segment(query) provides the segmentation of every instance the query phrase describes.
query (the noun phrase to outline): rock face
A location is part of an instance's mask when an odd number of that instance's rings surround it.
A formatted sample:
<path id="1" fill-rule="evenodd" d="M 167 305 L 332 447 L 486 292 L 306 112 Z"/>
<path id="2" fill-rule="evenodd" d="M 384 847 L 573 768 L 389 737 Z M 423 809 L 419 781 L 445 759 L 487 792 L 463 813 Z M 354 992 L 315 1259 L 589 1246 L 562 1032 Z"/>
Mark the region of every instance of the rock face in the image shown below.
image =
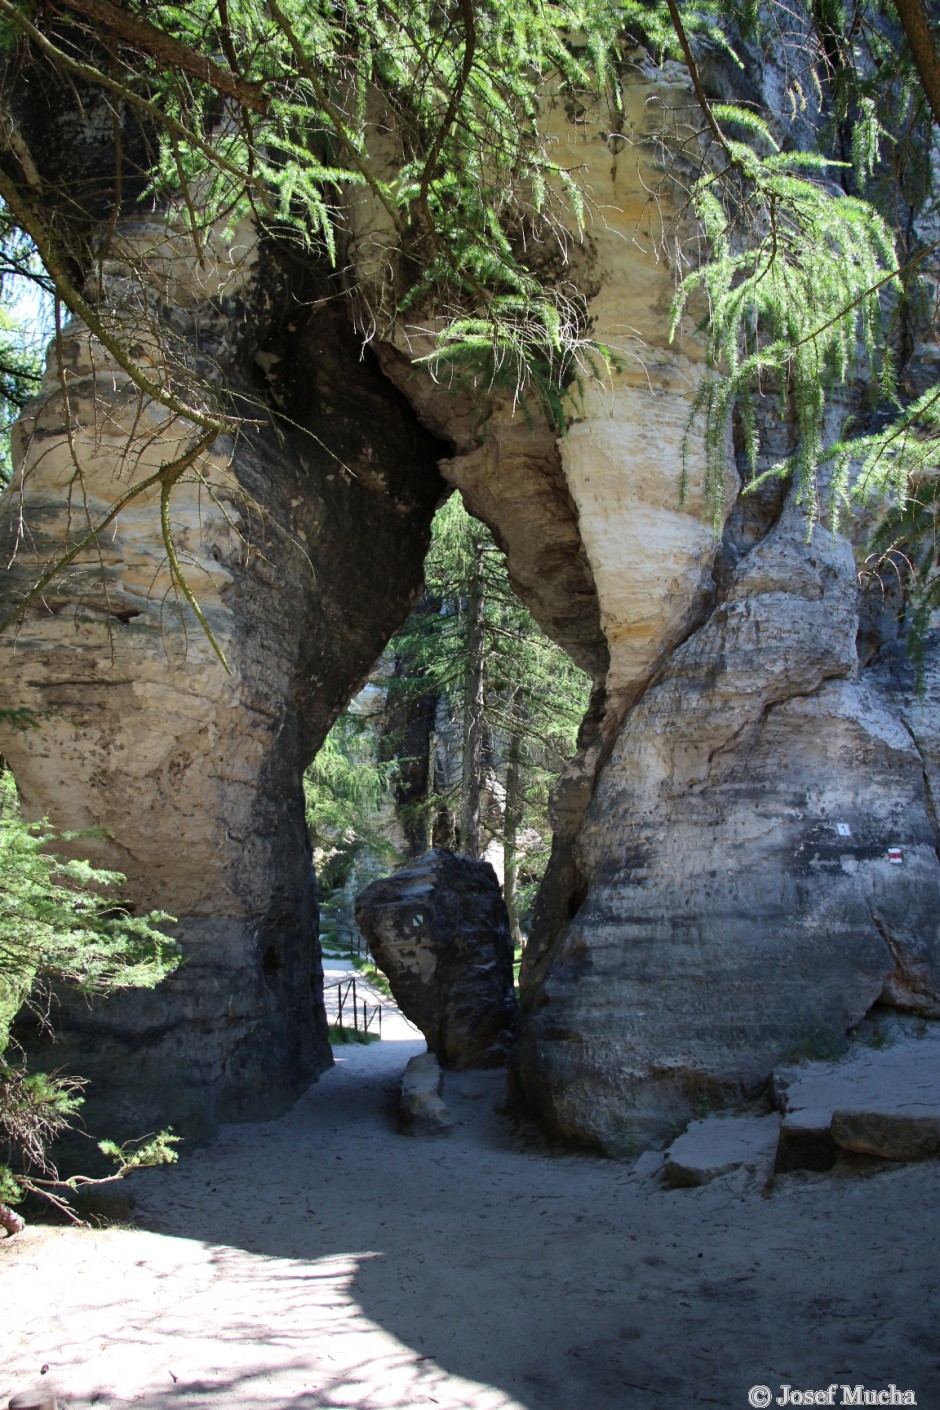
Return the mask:
<path id="1" fill-rule="evenodd" d="M 356 900 L 356 919 L 404 1014 L 423 1031 L 429 1050 L 447 1068 L 498 1066 L 506 1060 L 517 1018 L 512 969 L 513 953 L 505 907 L 492 866 L 436 848 L 387 878 L 372 883 Z"/>
<path id="2" fill-rule="evenodd" d="M 554 794 L 555 846 L 526 953 L 515 1086 L 555 1132 L 618 1155 L 663 1142 L 708 1099 L 712 1106 L 763 1090 L 777 1064 L 803 1049 L 839 1043 L 875 1002 L 940 1017 L 940 735 L 938 642 L 929 646 L 927 693 L 918 698 L 890 623 L 860 628 L 852 546 L 817 527 L 809 543 L 801 515 L 772 490 L 743 500 L 729 442 L 725 530 L 719 541 L 702 519 L 703 457 L 692 451 L 681 501 L 682 442 L 705 357 L 692 322 L 666 337 L 675 273 L 642 222 L 664 170 L 644 135 L 664 110 L 680 120 L 690 96 L 680 68 L 636 65 L 617 113 L 554 106 L 559 165 L 583 171 L 599 218 L 569 245 L 570 273 L 588 296 L 594 335 L 625 356 L 624 371 L 586 389 L 566 437 L 498 402 L 486 413 L 411 364 L 425 334 L 407 326 L 366 349 L 339 283 L 286 270 L 248 234 L 237 263 L 220 247 L 199 267 L 178 229 L 121 216 L 116 245 L 89 282 L 134 332 L 141 307 L 156 311 L 142 350 L 171 379 L 191 370 L 261 422 L 207 448 L 172 490 L 174 537 L 231 675 L 198 629 L 167 561 L 153 486 L 29 610 L 16 633 L 0 637 L 5 710 L 31 710 L 35 729 L 0 720 L 0 750 L 12 763 L 28 814 L 112 834 L 78 846 L 127 874 L 130 899 L 175 913 L 189 962 L 158 992 L 70 1010 L 55 1061 L 108 1082 L 111 1108 L 133 1119 L 207 1130 L 216 1119 L 277 1111 L 328 1061 L 316 939 L 316 904 L 303 818 L 301 771 L 418 593 L 430 518 L 447 486 L 458 486 L 507 551 L 511 577 L 540 623 L 591 672 L 597 686 L 578 755 Z M 88 331 L 73 323 L 18 431 L 19 482 L 3 499 L 4 604 L 13 605 L 63 544 L 129 486 L 193 444 L 194 426 L 142 397 Z M 457 961 L 469 939 L 454 859 L 438 859 L 370 903 L 377 954 L 387 914 L 406 1011 L 433 998 L 421 1023 L 442 1063 L 502 1059 L 513 1020 L 507 951 L 480 964 L 465 994 Z M 357 187 L 340 262 L 362 289 L 387 276 L 382 204 Z M 107 113 L 88 161 L 87 225 L 110 227 Z M 41 126 L 19 119 L 42 173 Z M 492 889 L 482 904 L 494 936 L 503 933 Z M 486 1027 L 479 1029 L 479 984 L 489 993 Z M 29 107 L 40 87 L 22 84 L 18 101 Z"/>
<path id="3" fill-rule="evenodd" d="M 301 772 L 418 592 L 431 519 L 443 489 L 435 464 L 440 449 L 341 322 L 325 312 L 298 317 L 292 333 L 284 331 L 278 280 L 254 275 L 224 295 L 184 287 L 185 263 L 177 260 L 172 294 L 175 335 L 214 352 L 236 386 L 248 348 L 266 347 L 289 423 L 258 425 L 231 442 L 219 440 L 174 487 L 169 511 L 181 561 L 231 670 L 226 672 L 178 591 L 161 538 L 159 485 L 139 496 L 99 545 L 83 553 L 0 642 L 5 707 L 32 711 L 34 728 L 3 727 L 2 751 L 13 767 L 27 816 L 49 815 L 60 828 L 108 830 L 72 844 L 74 850 L 125 873 L 131 900 L 176 915 L 187 963 L 159 990 L 64 1009 L 61 1041 L 39 1060 L 85 1073 L 94 1081 L 87 1113 L 90 1128 L 127 1133 L 169 1120 L 190 1134 L 209 1131 L 216 1121 L 283 1110 L 330 1061 L 322 1003 L 316 893 L 304 818 Z M 52 358 L 43 393 L 17 427 L 20 478 L 2 511 L 5 605 L 10 608 L 60 546 L 75 538 L 73 496 L 81 485 L 84 522 L 93 522 L 123 490 L 192 443 L 194 427 L 144 398 L 81 324 L 71 323 L 61 342 L 67 401 Z M 146 221 L 121 228 L 127 260 L 109 262 L 102 295 L 133 316 L 155 230 Z"/>
<path id="4" fill-rule="evenodd" d="M 857 676 L 855 571 L 849 546 L 818 530 L 808 545 L 799 515 L 787 508 L 772 531 L 742 560 L 708 621 L 681 646 L 630 714 L 601 775 L 577 842 L 577 863 L 585 893 L 577 913 L 551 949 L 527 957 L 526 1019 L 518 1068 L 526 1091 L 557 1130 L 625 1154 L 667 1137 L 704 1091 L 717 1102 L 761 1091 L 776 1060 L 823 1035 L 840 1038 L 882 997 L 934 1016 L 940 1011 L 937 841 L 924 780 L 924 762 L 885 683 Z M 889 848 L 902 846 L 903 866 L 890 863 Z"/>

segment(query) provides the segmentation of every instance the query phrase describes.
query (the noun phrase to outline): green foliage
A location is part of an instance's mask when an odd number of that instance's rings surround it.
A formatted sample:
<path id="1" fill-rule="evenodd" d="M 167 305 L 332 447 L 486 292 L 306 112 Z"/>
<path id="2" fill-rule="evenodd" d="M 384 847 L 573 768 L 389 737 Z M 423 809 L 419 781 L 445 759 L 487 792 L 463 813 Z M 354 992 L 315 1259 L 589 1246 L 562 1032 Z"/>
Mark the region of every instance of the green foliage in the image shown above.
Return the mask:
<path id="1" fill-rule="evenodd" d="M 912 600 L 910 642 L 917 655 L 937 599 L 936 482 L 938 463 L 938 387 L 906 393 L 897 367 L 919 340 L 937 339 L 933 259 L 938 246 L 926 242 L 939 214 L 934 180 L 937 132 L 917 68 L 894 9 L 854 0 L 846 4 L 804 2 L 794 7 L 765 6 L 748 17 L 751 36 L 770 47 L 775 31 L 804 34 L 796 62 L 784 74 L 791 114 L 814 107 L 815 150 L 781 152 L 770 119 L 751 109 L 704 102 L 706 160 L 690 189 L 690 207 L 706 240 L 704 253 L 680 282 L 673 308 L 672 332 L 690 312 L 705 332 L 711 372 L 699 388 L 684 447 L 704 423 L 707 496 L 716 528 L 720 525 L 730 417 L 737 410 L 753 475 L 761 448 L 756 407 L 768 394 L 779 399 L 780 416 L 792 426 L 793 449 L 763 473 L 794 478 L 809 530 L 821 512 L 833 529 L 858 504 L 887 503 L 873 546 L 875 566 L 904 561 L 906 588 Z"/>
<path id="2" fill-rule="evenodd" d="M 416 360 L 416 365 L 426 364 L 435 379 L 457 389 L 471 388 L 486 402 L 495 391 L 509 393 L 514 408 L 521 403 L 531 417 L 530 406 L 539 407 L 551 425 L 564 432 L 570 415 L 569 396 L 581 397 L 588 378 L 600 380 L 621 364 L 613 350 L 587 336 L 589 317 L 585 300 L 555 289 L 548 296 L 532 277 L 520 278 L 520 292 L 488 299 L 484 311 L 453 319 L 438 335 L 436 351 Z"/>
<path id="3" fill-rule="evenodd" d="M 892 385 L 891 362 L 883 350 L 881 298 L 885 289 L 897 285 L 895 243 L 885 221 L 868 203 L 832 189 L 822 178 L 835 163 L 815 153 L 778 153 L 759 157 L 749 145 L 727 138 L 725 147 L 736 168 L 735 180 L 719 186 L 712 174 L 702 175 L 691 191 L 692 204 L 709 244 L 709 258 L 682 281 L 672 309 L 672 334 L 697 293 L 704 293 L 707 303 L 705 326 L 709 361 L 716 374 L 701 383 L 692 415 L 704 414 L 707 457 L 706 489 L 716 526 L 720 525 L 727 460 L 727 429 L 732 407 L 741 407 L 748 458 L 756 474 L 759 448 L 753 398 L 769 391 L 792 397 L 797 441 L 795 452 L 765 474 L 792 475 L 811 524 L 817 513 L 817 471 L 826 452 L 825 421 L 827 398 L 851 378 L 868 371 L 889 392 Z M 764 123 L 753 114 L 714 106 L 715 117 L 748 125 L 753 135 L 772 141 Z M 834 477 L 830 501 L 832 518 L 847 486 L 845 474 Z"/>
<path id="4" fill-rule="evenodd" d="M 74 841 L 76 833 L 56 834 L 48 823 L 28 824 L 21 820 L 12 773 L 0 772 L 0 1051 L 6 1044 L 8 1025 L 1 1025 L 4 1011 L 8 1017 L 20 1007 L 36 984 L 63 984 L 85 994 L 101 994 L 128 987 L 154 987 L 179 961 L 178 946 L 159 927 L 173 918 L 157 911 L 139 918 L 114 899 L 113 889 L 124 879 L 119 873 L 102 870 L 83 860 L 64 860 L 47 850 L 55 841 Z"/>
<path id="5" fill-rule="evenodd" d="M 93 867 L 86 861 L 61 859 L 48 849 L 57 842 L 74 841 L 76 834 L 56 833 L 47 822 L 27 825 L 20 816 L 12 774 L 0 771 L 0 1134 L 8 1148 L 6 1163 L 0 1164 L 0 1199 L 13 1203 L 32 1190 L 66 1209 L 65 1193 L 90 1180 L 79 1175 L 60 1180 L 48 1157 L 48 1146 L 68 1128 L 81 1105 L 83 1080 L 74 1076 L 30 1072 L 9 1047 L 9 1025 L 25 1001 L 43 1018 L 43 1000 L 52 987 L 62 985 L 87 995 L 101 995 L 132 987 L 153 987 L 179 964 L 179 947 L 159 927 L 172 918 L 157 911 L 138 918 L 114 898 L 114 888 L 124 879 L 120 874 Z M 118 1175 L 138 1166 L 173 1160 L 173 1136 L 164 1132 L 132 1148 L 101 1142 L 101 1151 L 115 1160 Z"/>
<path id="6" fill-rule="evenodd" d="M 369 981 L 372 986 L 391 999 L 392 993 L 388 980 L 384 973 L 380 970 L 370 961 L 358 956 L 353 956 L 351 960 L 354 967 Z"/>
<path id="7" fill-rule="evenodd" d="M 587 708 L 590 681 L 538 627 L 510 585 L 505 558 L 484 526 L 467 514 L 459 495 L 453 495 L 436 515 L 425 570 L 426 598 L 389 646 L 403 668 L 390 685 L 390 704 L 431 694 L 439 701 L 439 710 L 452 716 L 466 751 L 466 681 L 475 651 L 481 652 L 484 740 L 482 769 L 505 790 L 513 739 L 520 770 L 520 815 L 508 825 L 528 838 L 521 864 L 526 899 L 530 900 L 547 859 L 550 830 L 547 816 L 548 790 L 576 749 L 577 732 Z M 443 807 L 459 818 L 468 781 L 465 767 L 442 791 L 431 794 L 425 805 L 432 817 Z M 476 637 L 471 588 L 478 564 L 482 566 L 482 624 Z M 484 820 L 484 833 L 505 841 L 506 816 L 497 813 Z"/>
<path id="8" fill-rule="evenodd" d="M 369 1030 L 363 1030 L 356 1028 L 349 1028 L 344 1025 L 330 1024 L 328 1030 L 329 1041 L 331 1046 L 356 1044 L 365 1046 L 380 1040 L 380 1033 Z"/>
<path id="9" fill-rule="evenodd" d="M 471 632 L 469 593 L 479 545 L 483 545 L 482 648 L 486 775 L 505 788 L 511 740 L 516 736 L 521 767 L 521 810 L 515 829 L 526 838 L 520 856 L 519 892 L 524 912 L 530 904 L 548 856 L 550 829 L 547 816 L 548 789 L 576 748 L 576 734 L 588 704 L 589 684 L 583 673 L 541 632 L 509 585 L 504 557 L 483 525 L 468 515 L 459 496 L 451 496 L 435 517 L 425 571 L 426 591 L 421 603 L 389 645 L 374 690 L 386 691 L 386 710 L 374 714 L 356 703 L 337 722 L 305 778 L 308 824 L 322 889 L 328 892 L 401 859 L 390 838 L 397 836 L 396 789 L 405 764 L 402 741 L 389 729 L 388 720 L 415 709 L 430 696 L 441 714 L 453 717 L 457 737 L 463 735 L 464 691 Z M 443 810 L 460 816 L 464 778 L 458 759 L 455 774 L 415 803 L 429 821 Z M 483 832 L 504 839 L 496 813 L 492 813 Z M 323 906 L 323 927 L 328 931 L 334 903 Z M 368 974 L 365 962 L 353 961 Z"/>
<path id="10" fill-rule="evenodd" d="M 856 495 L 873 498 L 872 482 L 892 484 L 895 493 L 882 513 L 868 545 L 870 552 L 863 569 L 863 576 L 886 580 L 899 579 L 911 598 L 910 649 L 916 668 L 918 688 L 924 684 L 924 649 L 933 614 L 940 608 L 940 479 L 937 474 L 940 457 L 940 389 L 932 389 L 911 403 L 897 420 L 874 432 L 837 443 L 830 453 L 837 462 L 848 462 L 856 468 Z"/>
<path id="11" fill-rule="evenodd" d="M 343 884 L 354 863 L 368 859 L 387 862 L 396 854 L 387 833 L 395 772 L 395 764 L 379 759 L 377 739 L 368 719 L 354 704 L 335 723 L 303 780 L 307 824 L 322 886 L 328 891 Z"/>
<path id="12" fill-rule="evenodd" d="M 128 105 L 151 128 L 158 147 L 150 195 L 188 220 L 197 249 L 222 222 L 230 233 L 245 215 L 301 251 L 339 266 L 346 256 L 348 192 L 369 206 L 373 262 L 387 271 L 383 287 L 355 293 L 370 304 L 362 323 L 382 332 L 403 316 L 419 318 L 434 332 L 435 346 L 424 360 L 438 379 L 538 402 L 557 426 L 565 426 L 565 389 L 611 370 L 612 354 L 593 339 L 584 294 L 533 266 L 530 252 L 555 244 L 560 258 L 587 221 L 587 197 L 577 174 L 558 165 L 546 135 L 547 93 L 583 107 L 602 95 L 617 115 L 625 66 L 643 44 L 655 60 L 687 63 L 701 104 L 700 172 L 690 180 L 689 203 L 707 243 L 707 256 L 680 281 L 672 327 L 688 312 L 703 320 L 713 374 L 703 382 L 695 405 L 705 424 L 708 496 L 716 525 L 721 514 L 728 418 L 738 405 L 752 461 L 758 452 L 754 402 L 769 390 L 793 406 L 795 449 L 768 473 L 794 475 L 811 524 L 819 511 L 818 472 L 827 455 L 826 406 L 848 381 L 865 375 L 889 400 L 895 396 L 893 358 L 882 316 L 903 282 L 892 228 L 900 185 L 930 181 L 930 139 L 923 140 L 925 97 L 892 15 L 868 0 L 757 5 L 756 0 L 651 0 L 562 0 L 548 7 L 534 1 L 350 0 L 338 8 L 292 0 L 200 0 L 188 7 L 154 0 L 136 37 L 122 29 L 106 68 L 97 68 L 82 35 L 79 3 L 70 33 L 21 0 L 0 0 L 3 23 L 59 71 Z M 784 31 L 797 60 L 785 79 L 790 112 L 813 109 L 820 145 L 813 151 L 779 151 L 772 121 L 753 107 L 706 100 L 693 53 L 718 52 L 737 65 L 740 40 L 771 49 Z M 852 455 L 838 451 L 826 508 L 831 521 L 851 496 Z M 0 233 L 10 249 L 36 212 L 25 199 Z M 176 45 L 179 63 L 160 62 L 146 28 Z M 885 494 L 911 482 L 880 478 L 882 457 L 867 467 Z M 676 141 L 688 163 L 689 134 L 661 132 L 654 141 Z M 36 243 L 48 254 L 49 230 L 36 228 Z M 893 457 L 893 471 L 906 476 L 904 457 Z"/>
<path id="13" fill-rule="evenodd" d="M 458 702 L 467 647 L 468 582 L 473 565 L 473 541 L 479 537 L 483 541 L 485 694 L 491 722 L 504 733 L 523 731 L 538 754 L 552 759 L 557 767 L 574 753 L 577 732 L 587 707 L 589 684 L 583 672 L 541 631 L 509 583 L 505 557 L 483 525 L 468 514 L 459 495 L 452 495 L 434 518 L 430 550 L 425 565 L 425 582 L 432 609 L 411 618 L 402 633 L 392 640 L 394 649 L 407 655 L 411 668 L 405 675 L 405 682 L 419 681 L 422 689 L 430 688 Z M 525 696 L 525 713 L 518 702 L 519 692 Z"/>
<path id="14" fill-rule="evenodd" d="M 906 444 L 933 440 L 925 404 L 912 411 L 896 385 L 895 362 L 909 342 L 919 274 L 911 209 L 937 214 L 933 182 L 935 134 L 922 82 L 893 8 L 870 0 L 802 0 L 758 5 L 755 0 L 560 0 L 548 7 L 536 1 L 352 0 L 334 7 L 297 0 L 198 0 L 188 7 L 152 0 L 136 36 L 125 32 L 137 9 L 117 7 L 123 24 L 105 67 L 97 68 L 77 0 L 70 30 L 24 0 L 0 0 L 6 43 L 37 52 L 59 74 L 100 92 L 144 122 L 158 147 L 147 198 L 189 223 L 196 249 L 222 227 L 229 239 L 244 216 L 303 256 L 342 268 L 349 256 L 349 199 L 363 208 L 377 285 L 354 289 L 362 326 L 382 335 L 404 320 L 433 338 L 424 362 L 440 381 L 535 404 L 561 429 L 568 413 L 567 390 L 611 370 L 613 355 L 593 337 L 585 292 L 545 272 L 583 234 L 591 211 L 580 173 L 560 166 L 546 133 L 546 114 L 556 101 L 583 111 L 602 98 L 617 121 L 625 72 L 643 55 L 686 64 L 701 108 L 649 138 L 661 149 L 674 147 L 667 206 L 684 180 L 703 247 L 682 250 L 673 328 L 689 313 L 704 330 L 712 369 L 696 398 L 695 417 L 704 421 L 708 500 L 716 527 L 721 517 L 729 417 L 738 408 L 752 464 L 759 452 L 755 404 L 770 392 L 794 424 L 794 449 L 766 473 L 794 476 L 810 527 L 822 510 L 832 524 L 860 493 L 905 499 L 926 457 L 875 450 L 864 439 L 829 445 L 830 412 L 868 380 Z M 782 105 L 815 133 L 813 151 L 780 150 L 777 118 L 749 105 L 710 101 L 696 69 L 696 53 L 741 66 L 741 43 L 789 57 Z M 64 213 L 52 229 L 14 171 L 30 169 L 15 153 L 0 176 L 8 203 L 0 242 L 32 234 L 72 311 L 58 245 L 77 258 Z M 161 60 L 146 29 L 177 46 L 178 63 Z"/>

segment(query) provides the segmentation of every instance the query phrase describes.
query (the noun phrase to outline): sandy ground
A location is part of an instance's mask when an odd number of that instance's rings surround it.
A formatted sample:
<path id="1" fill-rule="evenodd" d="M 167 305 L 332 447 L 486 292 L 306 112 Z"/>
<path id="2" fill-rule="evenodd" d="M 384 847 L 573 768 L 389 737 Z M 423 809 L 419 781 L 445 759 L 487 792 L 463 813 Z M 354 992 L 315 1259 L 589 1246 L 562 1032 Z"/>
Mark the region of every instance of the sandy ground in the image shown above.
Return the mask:
<path id="1" fill-rule="evenodd" d="M 852 1174 L 782 1176 L 768 1195 L 731 1177 L 700 1190 L 668 1191 L 626 1165 L 549 1150 L 499 1108 L 504 1089 L 501 1074 L 452 1074 L 444 1094 L 461 1122 L 454 1134 L 434 1140 L 401 1137 L 394 1127 L 394 1086 L 408 1058 L 424 1048 L 403 1020 L 388 1019 L 382 1044 L 337 1050 L 337 1064 L 281 1121 L 224 1128 L 211 1146 L 183 1154 L 177 1168 L 134 1176 L 135 1229 L 32 1229 L 0 1245 L 3 1346 L 0 1401 L 34 1384 L 54 1385 L 64 1405 L 199 1410 L 313 1410 L 317 1407 L 412 1410 L 648 1410 L 704 1404 L 744 1410 L 752 1385 L 823 1389 L 833 1383 L 914 1390 L 918 1406 L 940 1407 L 938 1162 Z"/>

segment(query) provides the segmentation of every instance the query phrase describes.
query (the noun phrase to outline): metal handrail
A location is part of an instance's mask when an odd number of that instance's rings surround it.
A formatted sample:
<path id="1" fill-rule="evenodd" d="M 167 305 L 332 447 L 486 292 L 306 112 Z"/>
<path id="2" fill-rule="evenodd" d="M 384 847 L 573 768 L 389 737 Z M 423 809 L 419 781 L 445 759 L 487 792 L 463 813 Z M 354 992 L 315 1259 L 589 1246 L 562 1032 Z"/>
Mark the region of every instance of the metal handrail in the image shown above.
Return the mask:
<path id="1" fill-rule="evenodd" d="M 359 1031 L 359 1018 L 361 1012 L 362 1020 L 362 1031 L 367 1032 L 378 1015 L 378 1034 L 381 1038 L 382 1020 L 382 1005 L 377 1003 L 370 1006 L 365 998 L 357 995 L 357 983 L 355 975 L 348 979 L 337 981 L 334 985 L 324 986 L 324 1000 L 328 992 L 334 988 L 337 990 L 337 1016 L 335 1021 L 337 1027 L 343 1027 L 343 1009 L 352 994 L 353 1031 Z"/>

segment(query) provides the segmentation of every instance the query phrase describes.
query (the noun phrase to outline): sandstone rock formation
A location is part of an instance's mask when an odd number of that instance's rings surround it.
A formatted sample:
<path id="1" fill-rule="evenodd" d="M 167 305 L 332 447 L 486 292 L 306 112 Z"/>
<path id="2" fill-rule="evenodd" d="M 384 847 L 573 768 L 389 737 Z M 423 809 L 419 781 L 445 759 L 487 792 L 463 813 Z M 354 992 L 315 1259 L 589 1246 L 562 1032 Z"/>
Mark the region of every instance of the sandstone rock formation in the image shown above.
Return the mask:
<path id="1" fill-rule="evenodd" d="M 850 547 L 818 529 L 808 545 L 800 516 L 789 506 L 769 534 L 740 563 L 706 623 L 681 646 L 630 714 L 599 779 L 576 846 L 585 899 L 553 945 L 526 954 L 527 1015 L 520 1059 L 521 1081 L 558 1130 L 624 1153 L 667 1136 L 703 1091 L 719 1101 L 760 1092 L 777 1057 L 823 1035 L 842 1036 L 881 998 L 934 1016 L 940 1012 L 936 839 L 921 755 L 905 726 L 889 681 L 858 676 L 855 649 L 858 610 Z M 903 848 L 903 866 L 888 861 L 893 846 Z"/>
<path id="2" fill-rule="evenodd" d="M 356 919 L 403 1012 L 424 1033 L 430 1052 L 447 1068 L 498 1066 L 506 1061 L 518 1017 L 513 988 L 513 955 L 506 911 L 492 866 L 437 848 L 387 878 L 372 883 L 356 900 Z"/>
<path id="3" fill-rule="evenodd" d="M 126 872 L 132 901 L 174 912 L 189 961 L 160 991 L 69 1011 L 56 1061 L 106 1081 L 112 1113 L 206 1130 L 218 1119 L 276 1111 L 329 1061 L 319 985 L 315 898 L 303 821 L 301 772 L 418 592 L 429 520 L 447 486 L 458 486 L 507 551 L 512 579 L 539 622 L 591 672 L 597 686 L 577 757 L 554 795 L 555 844 L 523 970 L 516 1087 L 556 1132 L 618 1155 L 661 1142 L 708 1097 L 713 1105 L 762 1091 L 779 1061 L 811 1044 L 839 1042 L 876 1001 L 940 1017 L 940 727 L 936 708 L 937 642 L 928 651 L 929 689 L 919 698 L 892 622 L 867 623 L 860 657 L 858 592 L 851 544 L 817 527 L 809 541 L 798 510 L 773 490 L 745 499 L 729 443 L 725 530 L 719 540 L 702 520 L 702 456 L 693 449 L 681 500 L 682 441 L 705 357 L 691 320 L 671 345 L 666 326 L 675 273 L 649 231 L 649 190 L 670 202 L 655 147 L 637 144 L 661 112 L 679 113 L 691 100 L 682 70 L 638 61 L 627 78 L 620 111 L 555 109 L 560 161 L 584 171 L 595 218 L 567 251 L 598 336 L 625 355 L 625 371 L 587 389 L 565 438 L 497 398 L 487 413 L 412 364 L 427 335 L 407 326 L 367 346 L 344 285 L 321 272 L 297 273 L 248 233 L 237 267 L 219 250 L 201 267 L 178 228 L 150 219 L 118 212 L 116 248 L 87 281 L 105 303 L 134 318 L 143 304 L 156 312 L 155 366 L 165 350 L 261 423 L 219 440 L 175 487 L 170 513 L 186 567 L 232 673 L 212 653 L 167 567 L 154 492 L 141 497 L 0 642 L 6 708 L 31 710 L 36 729 L 0 720 L 0 751 L 12 763 L 27 811 L 68 827 L 103 827 L 111 835 L 80 847 Z M 129 483 L 192 441 L 193 428 L 140 395 L 84 328 L 73 322 L 19 431 L 20 479 L 3 500 L 4 604 L 13 605 L 73 532 L 75 511 L 95 519 Z M 339 263 L 361 289 L 385 276 L 383 210 L 360 191 L 347 210 L 349 238 Z M 100 151 L 86 184 L 89 230 L 111 225 Z M 504 1051 L 509 1001 L 477 1052 Z M 43 123 L 23 110 L 20 125 L 39 157 Z M 429 1042 L 450 1062 L 449 1035 L 429 1018 Z M 427 875 L 409 903 L 424 924 Z M 113 127 L 106 113 L 95 138 L 106 150 Z"/>
<path id="4" fill-rule="evenodd" d="M 399 1125 L 403 1134 L 433 1136 L 445 1135 L 454 1129 L 454 1120 L 449 1109 L 442 1098 L 443 1074 L 437 1057 L 429 1052 L 410 1059 L 400 1081 L 398 1096 Z"/>
<path id="5" fill-rule="evenodd" d="M 309 315 L 288 335 L 275 272 L 249 278 L 211 303 L 198 288 L 184 298 L 186 266 L 173 263 L 173 328 L 190 346 L 211 347 L 233 386 L 251 390 L 247 376 L 262 347 L 291 423 L 248 428 L 231 443 L 220 441 L 175 485 L 169 508 L 182 562 L 232 671 L 227 675 L 176 587 L 161 539 L 159 486 L 139 497 L 97 547 L 84 552 L 0 642 L 7 705 L 32 712 L 33 728 L 4 730 L 3 753 L 13 767 L 26 812 L 68 828 L 105 830 L 74 842 L 72 849 L 126 873 L 131 900 L 175 915 L 186 964 L 159 990 L 64 1009 L 61 1040 L 45 1061 L 107 1081 L 93 1087 L 87 1120 L 116 1121 L 120 1130 L 171 1120 L 190 1133 L 211 1129 L 217 1120 L 282 1110 L 330 1060 L 322 1002 L 316 895 L 304 818 L 301 776 L 335 717 L 362 680 L 419 588 L 431 517 L 443 489 L 435 464 L 441 449 L 361 350 L 347 326 L 326 310 Z M 71 322 L 50 362 L 44 389 L 18 427 L 20 476 L 1 519 L 8 607 L 75 530 L 72 505 L 80 490 L 83 525 L 94 521 L 124 489 L 191 442 L 193 427 L 144 398 L 83 326 Z M 148 221 L 129 221 L 119 231 L 127 257 L 106 267 L 101 297 L 131 309 L 144 294 L 149 251 L 158 233 Z"/>

